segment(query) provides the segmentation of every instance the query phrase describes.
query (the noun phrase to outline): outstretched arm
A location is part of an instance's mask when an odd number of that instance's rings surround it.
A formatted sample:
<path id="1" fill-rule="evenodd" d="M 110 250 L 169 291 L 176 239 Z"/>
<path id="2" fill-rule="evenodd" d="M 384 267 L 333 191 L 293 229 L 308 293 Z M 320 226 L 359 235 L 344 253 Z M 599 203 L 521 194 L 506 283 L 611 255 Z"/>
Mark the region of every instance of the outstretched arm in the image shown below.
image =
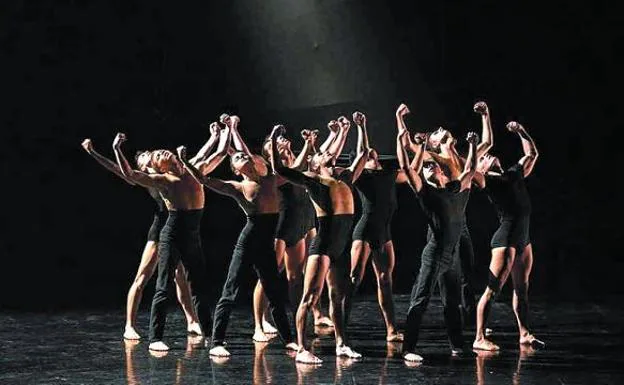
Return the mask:
<path id="1" fill-rule="evenodd" d="M 477 146 L 477 159 L 486 154 L 493 146 L 493 133 L 492 129 L 489 109 L 486 103 L 481 101 L 476 103 L 473 108 L 475 112 L 481 115 L 482 125 L 482 131 L 481 142 Z"/>
<path id="2" fill-rule="evenodd" d="M 524 156 L 519 160 L 519 164 L 523 165 L 524 172 L 524 176 L 527 177 L 531 173 L 533 169 L 539 154 L 535 143 L 524 127 L 520 124 L 516 122 L 509 122 L 507 125 L 508 130 L 512 132 L 516 132 L 519 136 L 521 140 L 524 153 Z"/>
<path id="3" fill-rule="evenodd" d="M 338 123 L 340 127 L 336 138 L 333 142 L 329 147 L 328 151 L 332 156 L 332 164 L 335 165 L 337 159 L 341 154 L 347 139 L 349 129 L 351 125 L 349 121 L 346 117 L 341 116 L 338 120 Z"/>
<path id="4" fill-rule="evenodd" d="M 159 174 L 154 175 L 141 172 L 137 170 L 133 170 L 121 150 L 121 145 L 126 139 L 125 134 L 121 133 L 118 133 L 113 142 L 113 148 L 120 170 L 125 177 L 131 181 L 144 187 L 149 187 L 159 189 L 159 190 L 165 188 L 169 180 L 167 176 Z"/>
<path id="5" fill-rule="evenodd" d="M 464 167 L 463 171 L 458 178 L 460 182 L 460 191 L 466 190 L 471 188 L 472 180 L 474 175 L 476 171 L 477 157 L 476 143 L 477 143 L 479 138 L 477 134 L 473 132 L 469 132 L 466 139 L 469 144 L 469 150 L 467 158 Z"/>
<path id="6" fill-rule="evenodd" d="M 304 140 L 304 145 L 301 151 L 296 158 L 291 168 L 299 170 L 303 169 L 307 169 L 308 157 L 310 155 L 314 152 L 315 142 L 317 138 L 318 130 L 303 130 L 301 133 Z"/>
<path id="7" fill-rule="evenodd" d="M 415 168 L 411 167 L 405 144 L 406 143 L 405 136 L 409 135 L 409 132 L 405 130 L 403 131 L 399 130 L 396 140 L 396 151 L 400 169 L 403 171 L 409 185 L 416 194 L 422 189 L 422 180 L 419 175 L 420 170 L 422 167 L 422 162 L 424 150 L 424 144 L 421 144 L 420 156 L 415 157 L 415 160 L 420 157 L 420 161 L 418 161 L 414 164 Z"/>
<path id="8" fill-rule="evenodd" d="M 203 161 L 196 163 L 189 161 L 189 163 L 194 165 L 202 175 L 206 175 L 213 171 L 225 158 L 227 156 L 231 138 L 231 131 L 229 127 L 225 125 L 225 128 L 221 129 L 219 135 L 218 133 L 219 144 L 216 151 Z"/>
<path id="9" fill-rule="evenodd" d="M 93 145 L 91 139 L 85 139 L 81 144 L 84 150 L 90 155 L 102 166 L 109 171 L 113 173 L 131 185 L 135 185 L 135 183 L 131 181 L 123 175 L 119 166 L 109 159 L 103 156 L 93 149 Z"/>
<path id="10" fill-rule="evenodd" d="M 319 148 L 320 153 L 321 152 L 327 152 L 330 146 L 336 139 L 337 138 L 340 127 L 340 126 L 337 121 L 333 120 L 331 120 L 328 124 L 327 126 L 329 130 L 329 134 L 325 141 L 323 142 Z"/>
<path id="11" fill-rule="evenodd" d="M 194 157 L 189 160 L 191 164 L 195 165 L 199 162 L 205 160 L 208 155 L 212 150 L 217 143 L 219 139 L 219 134 L 220 128 L 217 122 L 210 123 L 210 136 L 208 140 L 202 147 Z"/>

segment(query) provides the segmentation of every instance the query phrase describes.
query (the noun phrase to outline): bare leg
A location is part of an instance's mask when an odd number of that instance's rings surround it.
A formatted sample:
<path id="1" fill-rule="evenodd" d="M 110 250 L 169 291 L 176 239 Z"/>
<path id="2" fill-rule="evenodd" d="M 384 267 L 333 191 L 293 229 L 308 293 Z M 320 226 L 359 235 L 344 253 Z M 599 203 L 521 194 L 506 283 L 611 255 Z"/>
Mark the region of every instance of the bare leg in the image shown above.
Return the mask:
<path id="1" fill-rule="evenodd" d="M 529 279 L 532 268 L 533 258 L 532 245 L 528 244 L 523 251 L 516 259 L 512 269 L 512 279 L 514 288 L 513 295 L 513 308 L 518 324 L 520 335 L 519 342 L 537 348 L 545 347 L 545 343 L 539 340 L 532 335 L 530 331 L 529 320 L 529 304 L 528 297 Z"/>
<path id="2" fill-rule="evenodd" d="M 316 364 L 322 361 L 316 357 L 305 349 L 305 330 L 307 314 L 318 300 L 323 284 L 329 268 L 330 260 L 328 256 L 311 255 L 307 260 L 304 279 L 304 289 L 302 299 L 299 305 L 296 315 L 297 343 L 301 347 L 296 357 L 297 362 Z"/>
<path id="3" fill-rule="evenodd" d="M 158 256 L 157 254 L 158 242 L 148 241 L 145 246 L 141 259 L 140 265 L 135 278 L 129 290 L 127 297 L 126 318 L 126 322 L 124 334 L 124 339 L 137 340 L 141 338 L 135 329 L 136 316 L 143 292 L 145 286 L 153 274 L 157 266 Z"/>
<path id="4" fill-rule="evenodd" d="M 494 351 L 499 350 L 498 346 L 486 338 L 485 331 L 485 325 L 492 305 L 495 300 L 496 294 L 499 293 L 508 278 L 513 266 L 516 255 L 516 248 L 508 247 L 500 247 L 492 249 L 492 257 L 489 268 L 490 271 L 487 286 L 477 305 L 477 319 L 475 339 L 473 343 L 473 348 L 481 350 Z"/>
<path id="5" fill-rule="evenodd" d="M 394 305 L 392 293 L 393 273 L 395 258 L 394 250 L 392 241 L 389 241 L 383 245 L 384 252 L 378 255 L 376 253 L 373 257 L 373 266 L 377 281 L 377 288 L 378 300 L 380 307 L 387 329 L 387 341 L 393 342 L 402 341 L 404 337 L 397 330 L 394 309 Z"/>
<path id="6" fill-rule="evenodd" d="M 329 269 L 328 277 L 329 305 L 330 316 L 334 324 L 334 330 L 336 345 L 336 357 L 361 358 L 361 354 L 354 351 L 347 345 L 345 315 L 345 302 L 347 291 L 347 279 L 344 275 L 344 271 L 334 266 Z"/>
<path id="7" fill-rule="evenodd" d="M 175 281 L 177 297 L 185 315 L 187 322 L 187 332 L 194 333 L 194 334 L 203 335 L 196 312 L 192 303 L 190 286 L 186 277 L 186 272 L 182 263 L 179 261 L 175 274 Z"/>
<path id="8" fill-rule="evenodd" d="M 351 248 L 351 264 L 350 279 L 346 301 L 345 310 L 345 322 L 348 322 L 351 310 L 353 298 L 359 287 L 363 279 L 365 273 L 366 267 L 371 251 L 369 243 L 361 240 L 353 240 Z"/>

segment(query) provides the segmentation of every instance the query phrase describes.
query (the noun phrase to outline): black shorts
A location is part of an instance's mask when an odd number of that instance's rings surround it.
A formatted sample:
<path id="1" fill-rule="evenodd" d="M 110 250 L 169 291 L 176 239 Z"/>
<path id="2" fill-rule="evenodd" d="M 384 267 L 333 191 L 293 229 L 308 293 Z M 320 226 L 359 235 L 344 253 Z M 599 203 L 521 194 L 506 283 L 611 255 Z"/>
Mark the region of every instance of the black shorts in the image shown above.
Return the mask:
<path id="1" fill-rule="evenodd" d="M 159 242 L 160 237 L 160 233 L 167 220 L 169 215 L 168 211 L 157 211 L 154 215 L 153 221 L 148 232 L 147 241 Z"/>
<path id="2" fill-rule="evenodd" d="M 284 240 L 286 247 L 291 247 L 304 238 L 308 231 L 316 227 L 315 214 L 313 210 L 312 210 L 311 214 L 307 207 L 299 210 L 290 208 L 280 212 L 276 232 L 276 238 L 279 239 Z"/>
<path id="3" fill-rule="evenodd" d="M 372 213 L 363 213 L 355 226 L 352 237 L 353 240 L 361 240 L 367 242 L 373 250 L 377 251 L 381 249 L 385 243 L 391 240 L 391 217 L 386 215 L 384 216 L 376 215 Z"/>
<path id="4" fill-rule="evenodd" d="M 332 264 L 337 264 L 342 265 L 344 262 L 341 257 L 345 255 L 345 251 L 351 240 L 351 236 L 353 221 L 353 214 L 341 214 L 339 215 L 329 215 L 322 217 L 318 217 L 318 232 L 316 236 L 312 241 L 310 246 L 309 255 L 328 255 Z"/>
<path id="5" fill-rule="evenodd" d="M 506 219 L 502 219 L 498 228 L 493 236 L 490 244 L 491 248 L 506 247 L 514 247 L 518 253 L 522 252 L 526 246 L 530 243 L 529 228 L 530 221 L 529 217 L 519 217 L 521 218 Z"/>

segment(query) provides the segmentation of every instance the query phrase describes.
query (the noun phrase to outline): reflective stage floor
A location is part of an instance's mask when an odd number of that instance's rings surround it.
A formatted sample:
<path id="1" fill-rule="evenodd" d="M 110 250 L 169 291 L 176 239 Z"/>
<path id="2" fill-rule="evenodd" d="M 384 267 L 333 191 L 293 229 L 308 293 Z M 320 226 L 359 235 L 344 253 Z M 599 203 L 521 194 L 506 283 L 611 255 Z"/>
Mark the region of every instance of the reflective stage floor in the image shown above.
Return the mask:
<path id="1" fill-rule="evenodd" d="M 534 333 L 547 343 L 546 350 L 519 349 L 514 316 L 508 303 L 500 301 L 494 307 L 489 325 L 494 331 L 493 340 L 501 345 L 502 351 L 498 354 L 480 354 L 475 357 L 455 358 L 450 356 L 443 324 L 440 301 L 434 298 L 426 315 L 419 349 L 425 360 L 420 366 L 406 366 L 400 355 L 400 344 L 384 342 L 385 332 L 375 298 L 359 296 L 354 306 L 350 330 L 352 345 L 365 356 L 362 360 L 335 359 L 332 330 L 316 329 L 309 339 L 324 362 L 318 367 L 295 363 L 293 357 L 283 350 L 277 340 L 267 344 L 252 343 L 252 310 L 240 307 L 233 313 L 228 334 L 228 345 L 233 357 L 223 361 L 211 360 L 206 349 L 193 347 L 197 340 L 186 336 L 182 311 L 172 311 L 167 324 L 167 340 L 172 349 L 160 358 L 149 353 L 146 341 L 136 343 L 124 342 L 121 337 L 124 321 L 124 310 L 68 312 L 54 314 L 7 312 L 0 313 L 0 339 L 2 346 L 0 357 L 0 384 L 323 384 L 624 384 L 624 378 L 624 311 L 617 300 L 599 303 L 546 303 L 537 301 L 532 304 Z M 408 296 L 397 296 L 396 305 L 401 326 L 407 308 Z M 142 310 L 139 316 L 139 327 L 142 334 L 147 335 L 148 311 Z M 472 341 L 474 330 L 467 330 L 467 341 Z"/>

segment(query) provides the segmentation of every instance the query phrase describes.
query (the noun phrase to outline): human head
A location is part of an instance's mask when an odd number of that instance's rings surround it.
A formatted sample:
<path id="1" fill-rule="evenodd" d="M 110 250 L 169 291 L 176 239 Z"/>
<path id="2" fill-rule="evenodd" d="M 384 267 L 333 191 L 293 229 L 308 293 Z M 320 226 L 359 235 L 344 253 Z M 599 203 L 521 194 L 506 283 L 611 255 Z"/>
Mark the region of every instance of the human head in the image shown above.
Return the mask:
<path id="1" fill-rule="evenodd" d="M 251 169 L 253 169 L 253 161 L 251 157 L 247 154 L 241 151 L 237 151 L 230 156 L 230 166 L 232 171 L 235 175 L 239 175 L 251 172 Z"/>
<path id="2" fill-rule="evenodd" d="M 496 169 L 501 170 L 502 168 L 499 159 L 495 156 L 488 154 L 484 154 L 479 160 L 478 158 L 477 164 L 476 171 L 482 174 L 486 174 L 489 170 Z"/>
<path id="3" fill-rule="evenodd" d="M 333 155 L 328 151 L 323 152 L 318 152 L 313 155 L 310 161 L 310 170 L 317 172 L 323 167 L 328 167 L 333 159 Z"/>
<path id="4" fill-rule="evenodd" d="M 435 152 L 439 152 L 441 145 L 449 143 L 449 141 L 454 141 L 452 134 L 447 130 L 441 127 L 438 128 L 438 129 L 432 132 L 427 135 L 427 148 Z"/>
<path id="5" fill-rule="evenodd" d="M 181 172 L 183 168 L 179 161 L 174 153 L 168 150 L 164 149 L 159 149 L 151 152 L 150 156 L 150 160 L 151 168 L 156 172 L 161 173 L 165 173 L 173 171 L 177 172 Z"/>
<path id="6" fill-rule="evenodd" d="M 148 172 L 153 171 L 151 168 L 151 152 L 146 150 L 142 150 L 144 151 L 137 151 L 134 158 L 135 160 L 136 165 L 139 171 L 144 172 Z"/>
<path id="7" fill-rule="evenodd" d="M 366 162 L 364 167 L 367 169 L 378 169 L 382 168 L 380 163 L 379 161 L 379 157 L 377 151 L 373 149 L 371 149 L 368 154 L 368 158 Z"/>
<path id="8" fill-rule="evenodd" d="M 426 180 L 436 182 L 434 181 L 439 181 L 442 174 L 442 170 L 438 163 L 432 160 L 424 160 L 422 170 L 424 176 Z"/>

